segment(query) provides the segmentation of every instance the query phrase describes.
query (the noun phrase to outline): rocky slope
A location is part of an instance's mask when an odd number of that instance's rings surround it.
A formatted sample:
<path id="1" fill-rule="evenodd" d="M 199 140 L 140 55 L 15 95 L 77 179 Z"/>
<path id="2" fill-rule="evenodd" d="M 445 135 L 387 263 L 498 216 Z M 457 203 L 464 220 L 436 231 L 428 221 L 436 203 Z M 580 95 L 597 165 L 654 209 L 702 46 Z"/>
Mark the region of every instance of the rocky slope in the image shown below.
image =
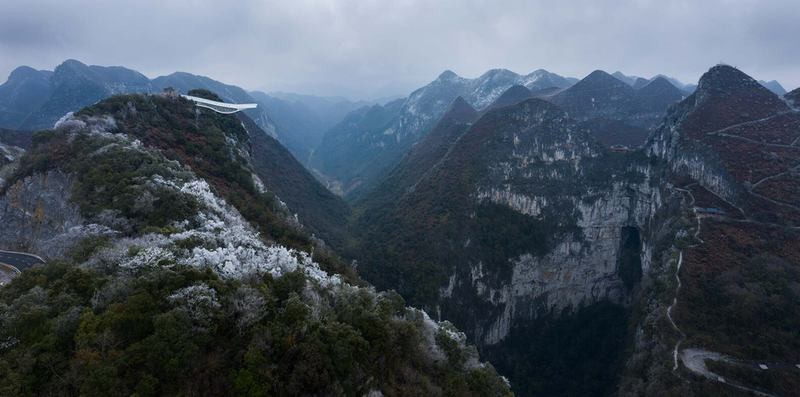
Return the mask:
<path id="1" fill-rule="evenodd" d="M 680 262 L 680 272 L 661 274 L 671 287 L 665 291 L 655 286 L 644 289 L 638 325 L 640 332 L 621 384 L 620 395 L 633 396 L 649 395 L 670 389 L 683 395 L 715 395 L 735 393 L 736 389 L 715 378 L 686 383 L 676 381 L 675 373 L 686 379 L 698 379 L 678 358 L 684 349 L 699 348 L 744 362 L 781 362 L 797 355 L 800 345 L 793 331 L 797 326 L 797 289 L 800 285 L 799 239 L 796 226 L 800 209 L 794 207 L 799 192 L 800 181 L 794 171 L 800 162 L 800 148 L 795 146 L 800 133 L 800 113 L 749 76 L 730 66 L 717 65 L 703 75 L 695 93 L 670 110 L 665 122 L 648 141 L 647 149 L 652 158 L 660 161 L 672 171 L 666 175 L 684 197 L 683 230 L 664 262 L 673 268 Z M 727 382 L 755 386 L 734 373 L 726 373 Z M 671 299 L 673 324 L 664 321 L 666 306 Z M 774 373 L 771 383 L 778 385 L 790 379 Z M 762 383 L 756 385 L 767 393 L 780 393 Z M 676 358 L 668 367 L 662 360 L 671 353 Z"/>
<path id="2" fill-rule="evenodd" d="M 238 115 L 249 134 L 252 145 L 251 154 L 253 170 L 263 183 L 267 190 L 273 192 L 285 202 L 301 223 L 305 225 L 314 236 L 323 240 L 334 248 L 341 248 L 344 243 L 344 230 L 350 211 L 349 206 L 340 198 L 321 185 L 283 145 L 261 129 L 254 121 L 240 112 Z"/>
<path id="3" fill-rule="evenodd" d="M 306 238 L 302 227 L 277 197 L 265 190 L 253 167 L 252 139 L 238 118 L 197 108 L 183 99 L 133 95 L 113 97 L 61 120 L 54 130 L 38 131 L 33 146 L 4 187 L 2 221 L 20 228 L 1 237 L 17 248 L 29 236 L 36 238 L 27 247 L 46 250 L 47 263 L 27 270 L 0 290 L 0 375 L 1 394 L 191 395 L 294 395 L 317 394 L 331 395 L 400 394 L 425 395 L 510 395 L 507 384 L 466 345 L 466 338 L 448 323 L 437 323 L 418 310 L 405 307 L 401 297 L 348 284 L 353 275 L 339 274 L 331 264 L 336 258 L 316 251 L 324 248 Z M 72 241 L 51 250 L 45 244 L 51 235 Z M 194 95 L 215 96 L 198 90 Z"/>
<path id="4" fill-rule="evenodd" d="M 677 197 L 660 182 L 659 174 L 641 153 L 612 153 L 554 104 L 533 98 L 514 105 L 489 111 L 473 123 L 446 116 L 376 191 L 366 198 L 357 212 L 363 214 L 357 226 L 365 237 L 359 260 L 359 273 L 379 287 L 395 286 L 402 295 L 460 326 L 505 372 L 526 386 L 540 377 L 515 366 L 527 360 L 528 341 L 515 348 L 506 341 L 518 339 L 516 331 L 543 332 L 539 319 L 587 306 L 602 307 L 605 314 L 630 305 L 641 276 L 649 271 L 654 248 L 669 234 L 663 212 L 675 210 Z M 585 393 L 592 387 L 608 387 L 615 377 L 609 364 L 609 373 L 598 374 L 598 383 L 589 382 L 578 390 Z M 527 362 L 532 366 L 544 360 L 551 371 L 555 364 L 540 357 Z M 625 329 L 625 314 L 613 323 Z M 607 344 L 622 343 L 608 335 Z M 577 360 L 568 372 L 581 367 Z M 540 380 L 553 388 L 553 380 Z M 456 101 L 451 108 L 463 107 Z"/>
<path id="5" fill-rule="evenodd" d="M 718 394 L 725 385 L 677 382 L 669 360 L 681 335 L 667 320 L 667 306 L 677 297 L 672 317 L 686 339 L 679 347 L 708 346 L 743 360 L 786 360 L 799 348 L 793 334 L 798 269 L 797 215 L 800 116 L 790 92 L 782 99 L 733 67 L 717 66 L 704 75 L 695 93 L 672 107 L 643 149 L 630 152 L 607 151 L 581 124 L 553 105 L 535 98 L 487 111 L 477 120 L 455 116 L 469 113 L 465 101 L 456 100 L 428 136 L 412 149 L 385 181 L 359 205 L 356 227 L 364 240 L 353 252 L 362 275 L 380 287 L 394 286 L 407 298 L 459 326 L 500 369 L 510 376 L 521 395 L 574 393 L 612 393 L 626 339 L 634 348 L 625 365 L 621 395 L 651 395 L 670 389 L 686 395 Z M 546 371 L 573 371 L 579 368 L 598 382 L 572 383 L 569 378 L 541 376 Z M 665 79 L 655 79 L 649 93 L 653 104 L 664 98 L 655 93 L 676 91 Z M 614 90 L 604 90 L 608 100 L 624 100 L 634 89 L 614 81 Z M 748 340 L 748 318 L 757 318 L 763 337 Z M 683 289 L 676 289 L 675 266 L 681 256 Z M 588 360 L 608 366 L 606 373 L 583 365 Z M 593 356 L 593 342 L 611 349 Z M 773 302 L 766 290 L 777 284 Z M 581 332 L 590 326 L 596 341 Z M 563 360 L 547 361 L 547 354 L 555 354 Z M 547 351 L 548 342 L 563 350 Z"/>
<path id="6" fill-rule="evenodd" d="M 516 85 L 511 87 L 493 102 L 485 108 L 483 110 L 484 113 L 490 110 L 498 108 L 516 105 L 518 103 L 534 97 L 534 92 L 523 86 L 519 85 Z"/>
<path id="7" fill-rule="evenodd" d="M 383 124 L 377 123 L 373 128 L 365 129 L 347 119 L 327 133 L 311 161 L 311 166 L 326 180 L 341 187 L 340 193 L 349 201 L 355 201 L 371 190 L 400 160 L 412 146 L 423 139 L 456 97 L 460 96 L 475 109 L 482 109 L 490 104 L 513 85 L 522 85 L 529 89 L 538 89 L 550 87 L 567 87 L 572 84 L 570 80 L 543 70 L 539 70 L 524 76 L 502 69 L 488 71 L 477 79 L 462 78 L 450 71 L 443 72 L 436 80 L 412 93 L 399 109 Z M 359 156 L 351 157 L 347 150 L 358 147 Z M 348 164 L 342 164 L 343 159 L 352 159 Z"/>
<path id="8" fill-rule="evenodd" d="M 69 197 L 73 184 L 72 178 L 63 172 L 54 171 L 43 174 L 33 175 L 18 181 L 7 189 L 0 204 L 0 217 L 6 225 L 0 234 L 0 249 L 16 251 L 36 252 L 45 257 L 57 257 L 65 255 L 66 251 L 82 238 L 93 235 L 82 229 L 83 223 L 77 206 L 63 199 Z"/>
<path id="9" fill-rule="evenodd" d="M 800 121 L 800 114 L 779 97 L 745 74 L 731 67 L 719 66 L 705 74 L 696 92 L 681 104 L 653 138 L 648 150 L 668 160 L 676 173 L 689 175 L 715 194 L 764 220 L 770 220 L 776 223 L 796 222 L 798 215 L 793 205 L 794 183 L 794 169 L 798 164 L 797 134 L 795 127 Z"/>
<path id="10" fill-rule="evenodd" d="M 441 162 L 445 159 L 457 140 L 478 118 L 478 114 L 462 97 L 457 97 L 453 102 L 422 143 L 413 147 L 398 165 L 377 188 L 367 195 L 360 207 L 364 209 L 359 222 L 367 225 L 374 224 L 388 211 L 390 211 L 407 196 L 413 194 L 417 186 L 425 176 L 436 169 Z"/>

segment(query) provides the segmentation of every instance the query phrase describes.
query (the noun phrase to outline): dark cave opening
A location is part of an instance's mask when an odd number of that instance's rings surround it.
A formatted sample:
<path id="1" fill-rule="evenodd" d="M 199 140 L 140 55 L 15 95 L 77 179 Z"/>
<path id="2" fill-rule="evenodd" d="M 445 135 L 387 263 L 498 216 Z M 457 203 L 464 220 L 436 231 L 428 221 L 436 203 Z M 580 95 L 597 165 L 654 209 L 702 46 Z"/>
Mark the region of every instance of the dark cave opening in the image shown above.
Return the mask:
<path id="1" fill-rule="evenodd" d="M 639 231 L 637 227 L 626 226 L 621 229 L 621 233 L 619 254 L 617 262 L 618 275 L 621 280 L 628 290 L 631 290 L 636 283 L 640 280 L 642 275 L 641 256 L 641 241 Z"/>

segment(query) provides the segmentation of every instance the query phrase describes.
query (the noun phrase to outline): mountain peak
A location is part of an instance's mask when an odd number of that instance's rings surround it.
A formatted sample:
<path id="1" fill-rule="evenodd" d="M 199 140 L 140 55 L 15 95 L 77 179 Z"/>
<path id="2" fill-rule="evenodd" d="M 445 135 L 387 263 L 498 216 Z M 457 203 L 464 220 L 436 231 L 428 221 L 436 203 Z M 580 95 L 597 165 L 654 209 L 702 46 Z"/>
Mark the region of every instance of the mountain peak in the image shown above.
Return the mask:
<path id="1" fill-rule="evenodd" d="M 633 86 L 636 80 L 633 78 L 625 75 L 619 71 L 617 71 L 612 74 L 612 76 L 625 83 L 629 85 Z"/>
<path id="2" fill-rule="evenodd" d="M 636 89 L 642 88 L 650 83 L 650 81 L 644 78 L 638 77 L 632 86 Z"/>
<path id="3" fill-rule="evenodd" d="M 601 70 L 596 70 L 568 89 L 554 97 L 557 104 L 562 105 L 562 101 L 555 97 L 561 97 L 570 102 L 582 97 L 581 102 L 586 102 L 585 105 L 593 108 L 594 98 L 606 97 L 623 95 L 624 96 L 633 95 L 635 91 L 632 87 L 609 74 Z"/>
<path id="4" fill-rule="evenodd" d="M 525 86 L 519 85 L 514 85 L 508 89 L 489 106 L 489 108 L 497 108 L 516 105 L 518 103 L 522 101 L 533 97 L 533 92 Z"/>
<path id="5" fill-rule="evenodd" d="M 700 78 L 697 91 L 707 94 L 713 89 L 721 92 L 739 89 L 752 89 L 757 92 L 768 93 L 772 96 L 776 95 L 774 94 L 751 77 L 733 66 L 723 64 L 719 64 L 711 68 Z"/>
<path id="6" fill-rule="evenodd" d="M 79 76 L 85 77 L 90 76 L 96 77 L 88 65 L 73 59 L 69 59 L 58 65 L 54 70 L 54 83 L 58 85 L 64 82 Z"/>
<path id="7" fill-rule="evenodd" d="M 85 64 L 81 62 L 74 59 L 67 59 L 61 64 L 55 69 L 59 69 L 64 68 L 79 69 L 87 68 L 89 67 Z"/>
<path id="8" fill-rule="evenodd" d="M 781 100 L 779 96 L 764 87 L 750 76 L 731 66 L 725 65 L 717 65 L 708 70 L 700 79 L 698 87 L 689 99 L 693 107 L 690 124 L 694 127 L 687 129 L 699 136 L 705 133 L 719 130 L 743 122 L 759 120 L 789 109 L 788 104 Z"/>
<path id="9" fill-rule="evenodd" d="M 17 81 L 22 80 L 33 77 L 39 74 L 40 72 L 30 67 L 26 66 L 20 66 L 13 70 L 10 74 L 8 78 L 9 81 Z"/>
<path id="10" fill-rule="evenodd" d="M 494 79 L 500 77 L 507 77 L 512 78 L 517 76 L 517 74 L 511 71 L 506 69 L 499 68 L 497 69 L 492 69 L 484 73 L 481 77 L 481 79 L 488 78 Z"/>
<path id="11" fill-rule="evenodd" d="M 680 90 L 673 84 L 665 78 L 660 76 L 651 81 L 646 85 L 638 90 L 641 93 L 645 93 L 651 91 L 659 91 L 674 92 L 681 96 L 682 94 Z"/>
<path id="12" fill-rule="evenodd" d="M 589 74 L 586 78 L 598 79 L 599 78 L 613 78 L 613 76 L 606 72 L 598 69 Z"/>
<path id="13" fill-rule="evenodd" d="M 512 86 L 502 94 L 500 98 L 507 97 L 520 97 L 525 96 L 530 97 L 531 93 L 533 92 L 524 86 L 519 85 Z"/>
<path id="14" fill-rule="evenodd" d="M 787 93 L 787 92 L 783 86 L 777 81 L 776 80 L 772 80 L 768 82 L 763 80 L 759 80 L 758 83 L 767 88 L 771 91 L 778 95 L 783 95 Z"/>
<path id="15" fill-rule="evenodd" d="M 447 80 L 458 77 L 459 76 L 450 70 L 446 70 L 440 74 L 437 79 L 438 80 Z"/>
<path id="16" fill-rule="evenodd" d="M 596 70 L 570 88 L 571 90 L 580 91 L 601 88 L 620 87 L 624 87 L 632 89 L 629 85 L 604 71 L 600 70 Z"/>
<path id="17" fill-rule="evenodd" d="M 451 119 L 454 121 L 464 123 L 473 123 L 477 119 L 478 115 L 477 111 L 465 100 L 461 96 L 457 96 L 453 101 L 446 111 L 443 116 Z"/>
<path id="18" fill-rule="evenodd" d="M 501 109 L 492 110 L 491 112 L 514 113 L 523 114 L 533 114 L 550 115 L 547 117 L 559 117 L 566 114 L 562 108 L 551 102 L 540 98 L 531 98 L 522 101 L 513 106 L 511 106 Z"/>

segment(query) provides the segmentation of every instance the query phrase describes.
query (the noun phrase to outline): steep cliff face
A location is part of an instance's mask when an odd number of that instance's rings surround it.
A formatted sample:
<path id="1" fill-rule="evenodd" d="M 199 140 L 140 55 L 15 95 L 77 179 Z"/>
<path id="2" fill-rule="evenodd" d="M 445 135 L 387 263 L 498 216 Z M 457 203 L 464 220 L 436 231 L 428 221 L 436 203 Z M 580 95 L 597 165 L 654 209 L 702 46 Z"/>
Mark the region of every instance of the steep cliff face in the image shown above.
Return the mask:
<path id="1" fill-rule="evenodd" d="M 490 324 L 476 329 L 476 337 L 488 346 L 504 339 L 514 324 L 534 319 L 539 315 L 553 313 L 606 299 L 618 304 L 629 305 L 631 297 L 623 273 L 628 272 L 633 284 L 649 268 L 654 238 L 649 232 L 651 219 L 664 202 L 661 189 L 650 187 L 649 168 L 634 171 L 648 179 L 643 183 L 616 182 L 609 190 L 594 192 L 596 196 L 586 201 L 581 195 L 554 200 L 536 196 L 532 197 L 500 191 L 481 191 L 478 197 L 509 206 L 525 214 L 536 216 L 559 205 L 572 206 L 578 215 L 576 234 L 566 235 L 554 242 L 555 246 L 547 254 L 539 256 L 526 253 L 512 260 L 513 274 L 510 283 L 498 289 L 485 288 L 479 280 L 471 280 L 479 296 L 498 304 L 505 304 L 502 314 Z M 636 268 L 625 269 L 621 264 L 625 238 L 631 238 L 637 261 L 627 264 Z M 480 265 L 471 272 L 480 273 Z M 629 237 L 632 232 L 636 237 Z"/>
<path id="2" fill-rule="evenodd" d="M 0 218 L 5 226 L 0 231 L 0 248 L 7 250 L 35 252 L 43 257 L 56 257 L 64 255 L 64 250 L 70 247 L 83 236 L 81 232 L 82 220 L 76 204 L 68 201 L 74 180 L 66 174 L 58 171 L 42 173 L 38 173 L 16 182 L 8 188 L 0 201 Z"/>
<path id="3" fill-rule="evenodd" d="M 392 175 L 416 175 L 411 182 L 399 179 L 380 189 L 393 192 L 393 186 L 415 186 L 410 190 L 384 195 L 383 209 L 397 207 L 381 218 L 368 204 L 365 214 L 370 215 L 363 229 L 394 249 L 414 262 L 437 261 L 441 266 L 441 288 L 433 298 L 424 291 L 408 289 L 404 292 L 426 301 L 445 318 L 453 319 L 481 344 L 490 345 L 501 341 L 515 323 L 606 298 L 618 304 L 629 304 L 629 289 L 648 268 L 654 242 L 652 220 L 669 196 L 657 179 L 657 173 L 640 152 L 626 153 L 610 152 L 556 106 L 536 98 L 489 112 L 471 126 L 462 124 L 462 134 L 449 137 L 449 148 L 437 162 L 409 161 Z M 385 280 L 386 263 L 368 255 L 363 263 L 365 275 L 373 274 L 378 283 L 409 285 L 401 272 L 396 279 Z M 635 235 L 630 245 L 637 256 L 634 269 L 620 269 L 623 240 Z M 427 147 L 446 147 L 437 133 L 415 148 L 413 153 L 425 153 Z M 426 232 L 423 242 L 404 234 Z M 424 173 L 416 169 L 428 164 Z"/>
<path id="4" fill-rule="evenodd" d="M 601 317 L 614 313 L 603 325 L 620 331 L 593 330 L 595 339 L 581 339 L 588 345 L 622 343 L 629 308 L 634 304 L 640 284 L 651 269 L 653 254 L 666 238 L 671 241 L 667 212 L 676 210 L 681 200 L 662 181 L 661 165 L 646 158 L 644 151 L 616 152 L 608 149 L 558 107 L 541 99 L 530 99 L 512 106 L 491 110 L 472 124 L 449 122 L 444 118 L 366 202 L 358 225 L 366 239 L 359 258 L 359 273 L 380 287 L 393 286 L 413 302 L 426 306 L 430 313 L 456 323 L 515 382 L 533 375 L 528 368 L 556 368 L 555 361 L 537 355 L 535 345 L 523 335 L 545 335 L 546 324 L 558 323 L 564 318 L 586 318 L 584 307 Z M 612 388 L 616 372 L 609 364 L 599 381 L 587 382 Z M 431 162 L 415 158 L 421 153 L 441 153 L 442 158 Z M 563 370 L 580 372 L 579 359 Z M 621 349 L 603 353 L 611 363 Z M 595 347 L 587 347 L 582 357 L 589 357 Z M 558 383 L 541 380 L 555 391 Z M 582 338 L 574 329 L 567 337 Z"/>
<path id="5" fill-rule="evenodd" d="M 474 127 L 491 129 L 491 135 L 480 156 L 486 167 L 473 189 L 472 195 L 478 203 L 489 202 L 502 205 L 554 227 L 545 254 L 531 250 L 508 258 L 512 269 L 510 281 L 493 286 L 482 277 L 482 263 L 470 263 L 469 274 L 456 270 L 443 294 L 446 299 L 449 291 L 465 293 L 470 289 L 480 298 L 503 310 L 501 314 L 482 324 L 475 324 L 474 335 L 483 344 L 490 345 L 501 341 L 515 323 L 536 318 L 539 314 L 558 313 L 563 309 L 607 299 L 619 304 L 628 304 L 630 297 L 621 273 L 629 270 L 639 275 L 648 269 L 653 241 L 650 231 L 652 218 L 665 201 L 663 188 L 653 177 L 653 168 L 637 154 L 621 154 L 609 152 L 557 108 L 530 100 L 513 115 L 520 123 L 515 125 L 492 124 Z M 622 240 L 635 229 L 636 269 L 620 269 Z"/>
<path id="6" fill-rule="evenodd" d="M 797 336 L 788 330 L 796 329 L 800 236 L 797 232 L 800 210 L 796 204 L 800 193 L 800 146 L 800 114 L 789 97 L 781 98 L 741 71 L 726 65 L 717 65 L 703 75 L 695 93 L 670 109 L 664 124 L 649 138 L 646 147 L 651 159 L 663 165 L 665 182 L 675 183 L 673 191 L 684 195 L 682 210 L 673 215 L 678 232 L 674 242 L 654 252 L 661 258 L 652 264 L 651 278 L 657 281 L 643 288 L 636 320 L 637 330 L 633 353 L 626 365 L 619 392 L 623 396 L 660 395 L 665 389 L 681 395 L 720 395 L 733 389 L 717 377 L 711 377 L 711 382 L 683 382 L 691 378 L 682 359 L 684 349 L 700 348 L 747 362 L 777 362 L 794 359 L 800 350 Z M 753 386 L 733 372 L 725 375 L 727 382 Z M 780 395 L 781 389 L 772 389 L 782 382 L 777 380 L 761 389 Z M 663 358 L 671 355 L 674 359 L 666 366 Z"/>

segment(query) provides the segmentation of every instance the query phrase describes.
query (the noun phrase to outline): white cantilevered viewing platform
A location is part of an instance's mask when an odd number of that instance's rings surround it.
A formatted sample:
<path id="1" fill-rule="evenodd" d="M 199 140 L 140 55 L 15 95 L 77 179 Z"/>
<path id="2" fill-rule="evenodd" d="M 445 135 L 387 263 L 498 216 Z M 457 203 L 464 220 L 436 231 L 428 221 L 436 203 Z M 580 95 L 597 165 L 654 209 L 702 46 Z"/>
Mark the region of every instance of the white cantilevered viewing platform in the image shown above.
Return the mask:
<path id="1" fill-rule="evenodd" d="M 258 104 L 236 104 L 220 102 L 198 97 L 186 95 L 181 95 L 182 97 L 192 101 L 198 106 L 206 108 L 222 114 L 231 114 L 242 110 L 256 108 Z"/>

